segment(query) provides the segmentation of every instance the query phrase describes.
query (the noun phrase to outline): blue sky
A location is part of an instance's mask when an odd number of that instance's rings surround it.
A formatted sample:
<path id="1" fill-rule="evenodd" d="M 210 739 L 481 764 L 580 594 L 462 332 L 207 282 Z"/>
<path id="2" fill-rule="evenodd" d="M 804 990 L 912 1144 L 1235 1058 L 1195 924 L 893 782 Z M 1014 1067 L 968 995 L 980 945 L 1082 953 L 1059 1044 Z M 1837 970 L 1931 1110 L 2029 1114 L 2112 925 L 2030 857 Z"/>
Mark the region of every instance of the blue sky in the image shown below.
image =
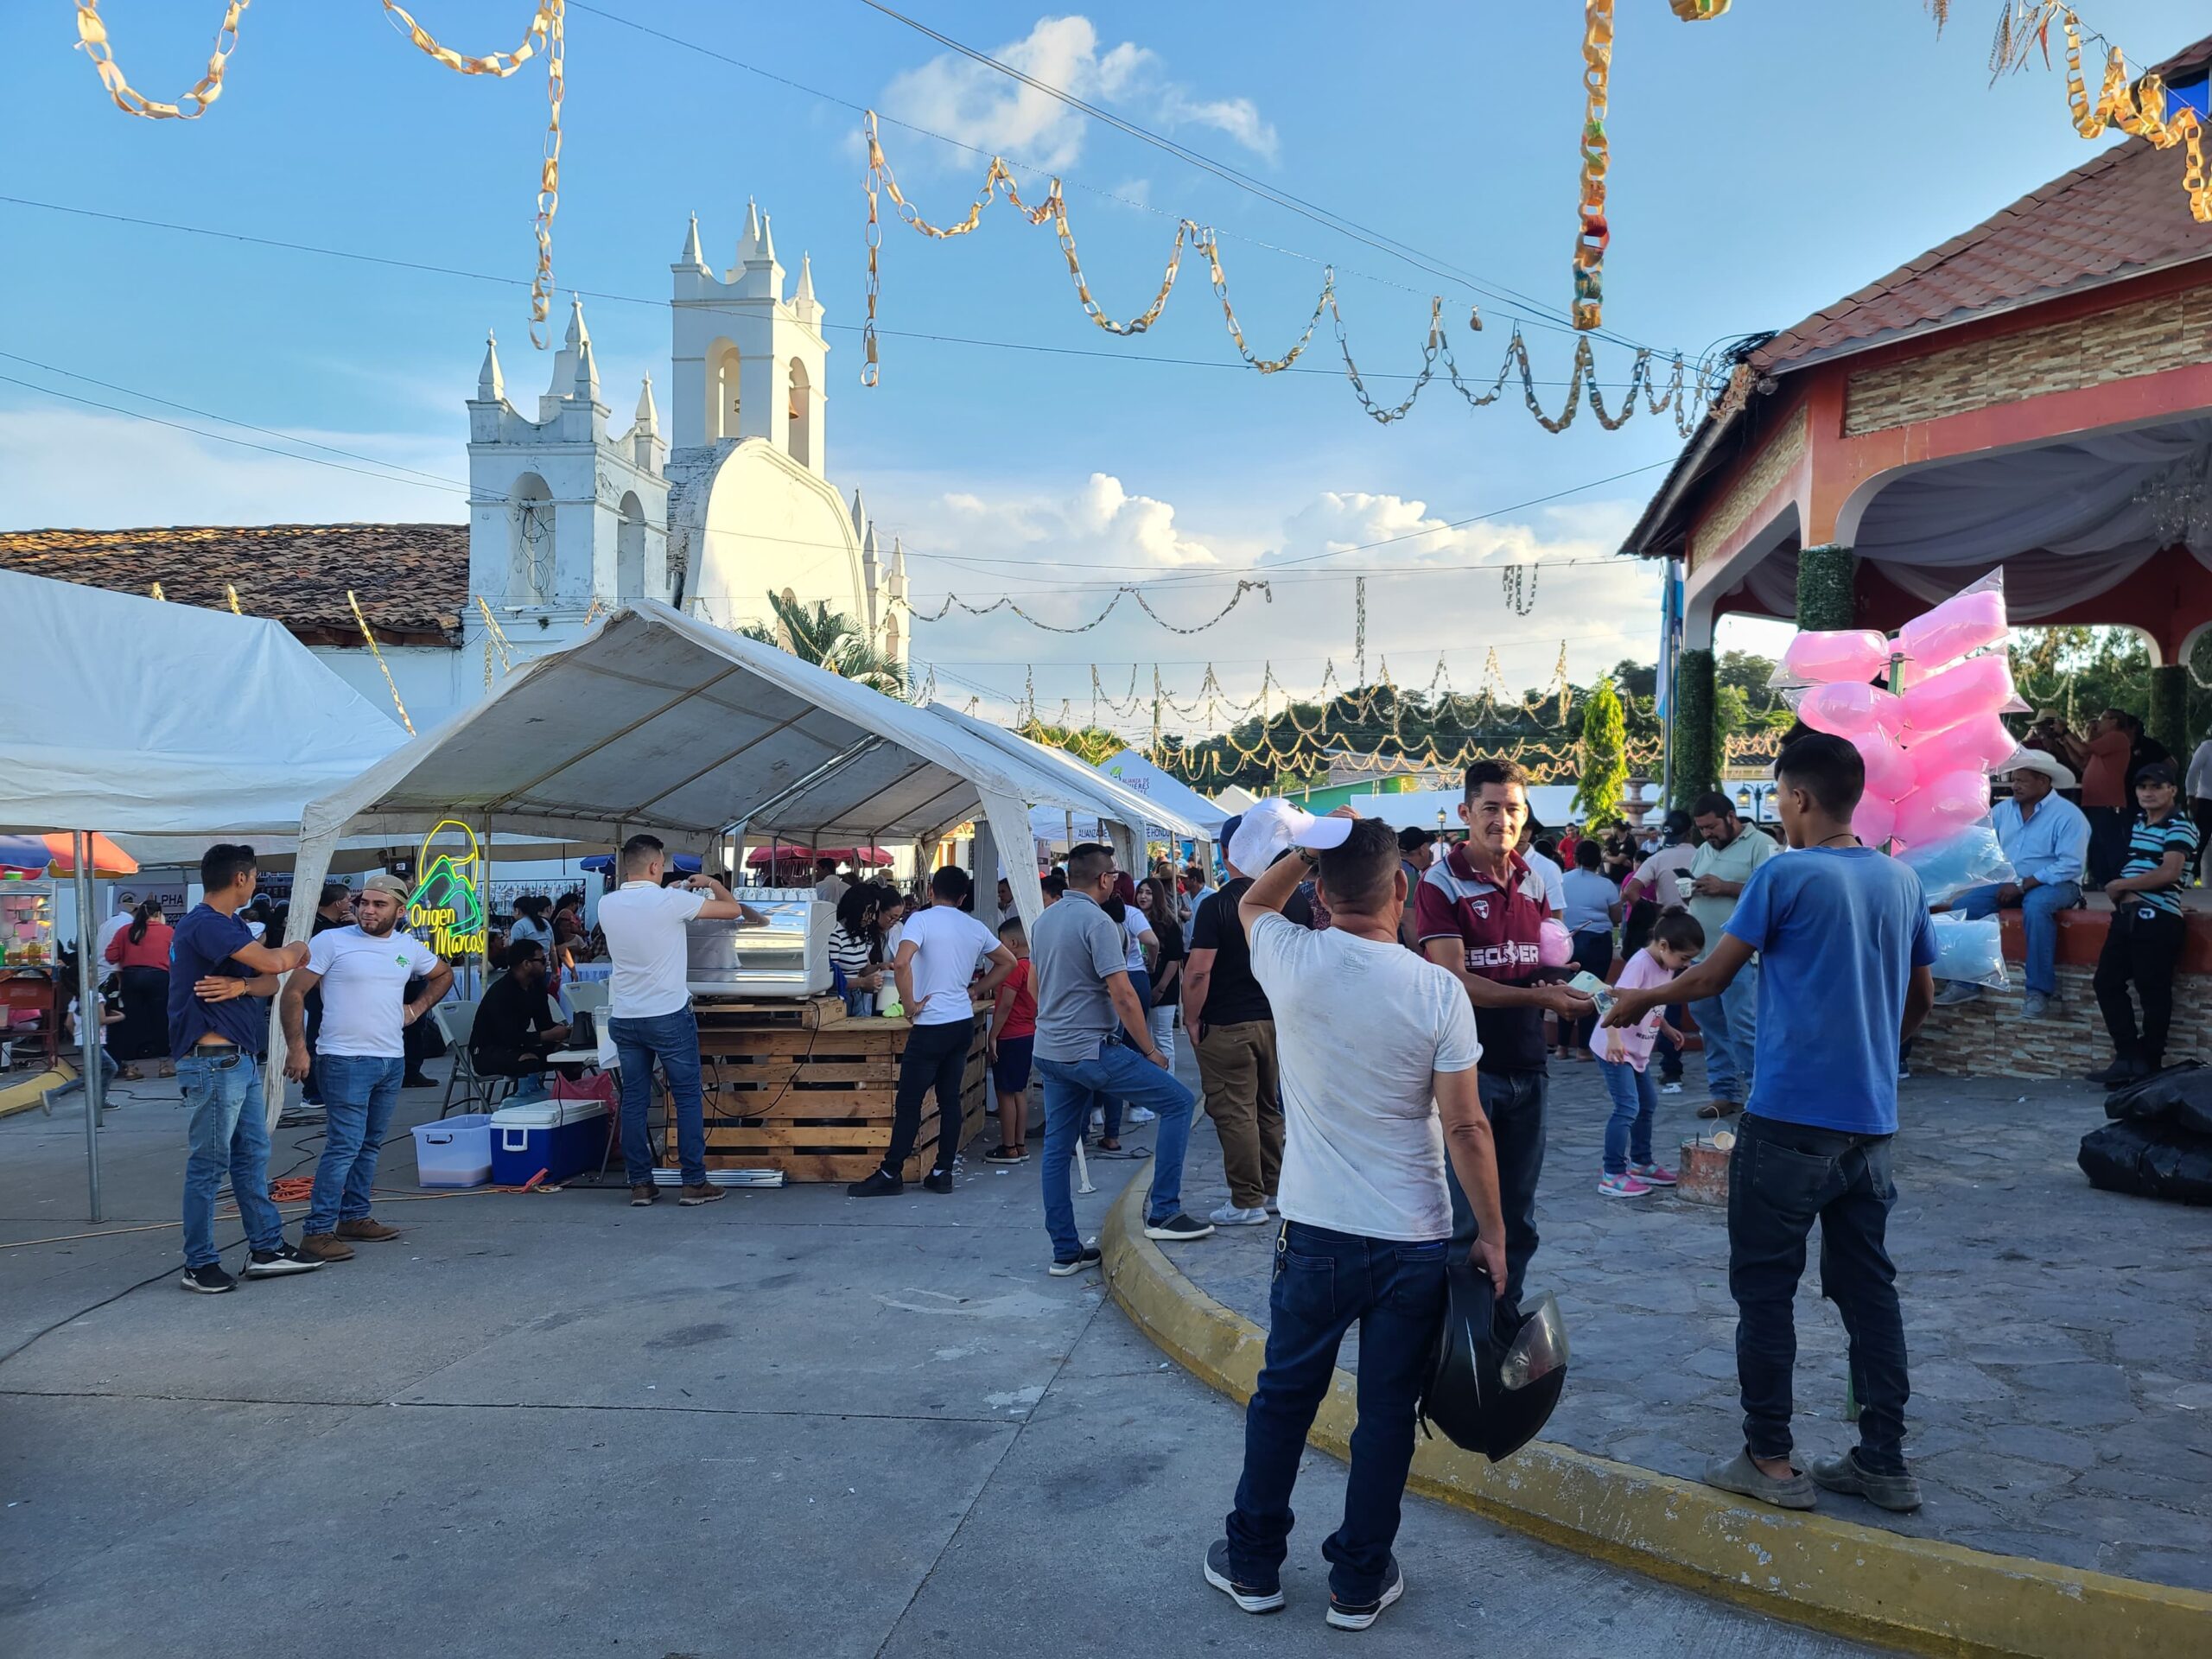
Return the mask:
<path id="1" fill-rule="evenodd" d="M 946 245 L 885 229 L 883 327 L 1109 354 L 1085 358 L 887 338 L 881 387 L 857 385 L 864 270 L 858 118 L 847 109 L 578 9 L 571 11 L 557 275 L 564 283 L 658 301 L 693 210 L 714 264 L 729 260 L 748 194 L 770 212 L 785 263 L 809 249 L 831 331 L 829 471 L 906 537 L 918 601 L 1010 594 L 1057 622 L 1095 614 L 1112 580 L 1178 575 L 1151 595 L 1174 622 L 1211 615 L 1242 571 L 1527 501 L 1668 459 L 1679 442 L 1669 419 L 1543 434 L 1514 394 L 1478 412 L 1433 385 L 1409 418 L 1384 428 L 1357 411 L 1325 321 L 1299 376 L 1144 363 L 1145 357 L 1234 360 L 1198 261 L 1150 334 L 1119 342 L 1084 321 L 1052 235 L 995 208 L 976 235 Z M 1466 334 L 1471 292 L 1048 103 L 1041 106 L 855 0 L 781 7 L 593 0 L 595 6 L 813 87 L 1063 171 L 1086 271 L 1102 305 L 1126 315 L 1150 297 L 1179 214 L 1218 226 L 1236 308 L 1255 351 L 1279 352 L 1312 312 L 1320 262 L 1334 262 L 1354 356 L 1377 375 L 1413 368 L 1433 291 L 1467 369 L 1492 372 L 1516 311 L 1555 321 L 1567 302 L 1580 108 L 1580 7 L 1123 5 L 1065 15 L 976 1 L 917 14 L 973 46 L 1025 60 L 1123 115 L 1545 308 L 1484 299 L 1484 334 Z M 2062 78 L 2037 67 L 1990 89 L 1984 60 L 1993 3 L 1961 3 L 1941 41 L 1915 0 L 1836 7 L 1746 2 L 1716 23 L 1682 25 L 1656 0 L 1624 0 L 1613 75 L 1605 325 L 1622 337 L 1684 350 L 1800 319 L 2091 156 L 2067 123 Z M 543 79 L 461 79 L 410 48 L 372 2 L 249 10 L 223 99 L 198 124 L 131 121 L 107 104 L 60 2 L 0 13 L 14 95 L 0 110 L 1 194 L 526 279 Z M 464 411 L 487 326 L 499 331 L 511 389 L 527 397 L 547 369 L 527 347 L 519 289 L 219 242 L 0 204 L 0 350 L 449 478 L 463 471 Z M 1658 474 L 1651 472 L 1469 529 L 1309 563 L 1220 627 L 1184 638 L 1133 614 L 1069 638 L 1001 617 L 919 626 L 916 653 L 992 708 L 1025 680 L 1086 714 L 1090 664 L 1191 696 L 1208 660 L 1246 695 L 1268 659 L 1295 686 L 1351 653 L 1353 573 L 1369 567 L 1369 642 L 1402 682 L 1427 683 L 1440 650 L 1464 689 L 1494 647 L 1510 684 L 1541 682 L 1564 643 L 1578 676 L 1652 646 L 1654 583 L 1631 567 L 1555 564 L 1524 617 L 1503 604 L 1498 563 L 1607 553 Z M 10 525 L 461 517 L 452 495 L 283 461 L 0 384 L 0 519 Z M 117 55 L 142 89 L 171 98 L 196 77 L 219 5 L 110 1 Z M 591 304 L 607 397 L 625 420 L 640 372 L 666 378 L 666 316 L 652 305 Z M 927 214 L 955 217 L 982 173 L 975 156 L 890 128 L 891 159 Z M 2178 0 L 2100 0 L 2088 18 L 2147 62 L 2195 38 L 2203 12 Z M 425 23 L 467 51 L 513 44 L 522 0 L 445 0 Z M 3 361 L 0 372 L 202 427 L 208 422 Z M 1529 328 L 1540 380 L 1564 378 L 1572 337 Z M 1605 380 L 1624 375 L 1629 352 L 1600 346 Z"/>

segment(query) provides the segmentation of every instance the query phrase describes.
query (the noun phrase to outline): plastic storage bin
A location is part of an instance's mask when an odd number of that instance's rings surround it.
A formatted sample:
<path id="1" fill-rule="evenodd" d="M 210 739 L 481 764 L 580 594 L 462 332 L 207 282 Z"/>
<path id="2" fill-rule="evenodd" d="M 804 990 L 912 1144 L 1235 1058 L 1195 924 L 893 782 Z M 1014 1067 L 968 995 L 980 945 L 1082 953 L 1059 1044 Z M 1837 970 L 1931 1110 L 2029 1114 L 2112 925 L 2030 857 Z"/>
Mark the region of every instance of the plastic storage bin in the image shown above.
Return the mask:
<path id="1" fill-rule="evenodd" d="M 549 1098 L 500 1109 L 490 1117 L 490 1159 L 493 1180 L 502 1185 L 523 1185 L 543 1169 L 547 1182 L 557 1182 L 599 1166 L 607 1145 L 607 1107 L 601 1099 Z"/>
<path id="2" fill-rule="evenodd" d="M 486 1185 L 493 1177 L 492 1116 L 485 1114 L 464 1114 L 413 1126 L 419 1185 L 428 1187 L 470 1187 Z"/>

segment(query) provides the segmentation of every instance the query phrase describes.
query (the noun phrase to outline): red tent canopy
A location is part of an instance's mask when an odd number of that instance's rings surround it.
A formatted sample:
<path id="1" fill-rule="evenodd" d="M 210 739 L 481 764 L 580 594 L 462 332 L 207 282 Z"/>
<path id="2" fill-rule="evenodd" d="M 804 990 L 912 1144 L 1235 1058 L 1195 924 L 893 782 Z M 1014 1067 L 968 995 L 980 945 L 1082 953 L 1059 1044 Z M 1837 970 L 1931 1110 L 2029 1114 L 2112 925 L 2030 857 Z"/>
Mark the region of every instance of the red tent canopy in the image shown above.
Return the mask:
<path id="1" fill-rule="evenodd" d="M 840 864 L 852 864 L 859 866 L 888 866 L 893 861 L 890 854 L 880 847 L 814 849 L 786 843 L 755 848 L 748 855 L 747 862 L 751 867 L 762 867 L 772 863 L 810 863 L 817 858 L 831 860 Z"/>

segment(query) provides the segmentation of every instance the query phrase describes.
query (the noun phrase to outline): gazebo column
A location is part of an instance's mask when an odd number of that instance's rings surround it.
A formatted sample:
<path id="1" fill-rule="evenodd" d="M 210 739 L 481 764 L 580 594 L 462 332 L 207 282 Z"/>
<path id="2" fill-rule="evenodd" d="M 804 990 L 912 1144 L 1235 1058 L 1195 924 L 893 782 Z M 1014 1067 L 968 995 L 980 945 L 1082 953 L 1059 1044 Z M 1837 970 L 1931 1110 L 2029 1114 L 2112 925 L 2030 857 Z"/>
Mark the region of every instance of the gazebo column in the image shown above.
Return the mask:
<path id="1" fill-rule="evenodd" d="M 1671 805 L 1687 810 L 1699 796 L 1718 786 L 1720 752 L 1717 722 L 1715 652 L 1710 645 L 1682 650 L 1677 659 L 1670 716 Z"/>
<path id="2" fill-rule="evenodd" d="M 2188 668 L 2182 663 L 2170 663 L 2153 667 L 2150 673 L 2150 704 L 2147 725 L 2150 734 L 2166 746 L 2179 765 L 2184 765 L 2194 747 L 2187 732 Z"/>
<path id="3" fill-rule="evenodd" d="M 1825 631 L 1847 630 L 1858 625 L 1855 594 L 1856 556 L 1851 548 L 1839 543 L 1805 548 L 1799 552 L 1796 587 L 1797 626 L 1802 629 Z"/>

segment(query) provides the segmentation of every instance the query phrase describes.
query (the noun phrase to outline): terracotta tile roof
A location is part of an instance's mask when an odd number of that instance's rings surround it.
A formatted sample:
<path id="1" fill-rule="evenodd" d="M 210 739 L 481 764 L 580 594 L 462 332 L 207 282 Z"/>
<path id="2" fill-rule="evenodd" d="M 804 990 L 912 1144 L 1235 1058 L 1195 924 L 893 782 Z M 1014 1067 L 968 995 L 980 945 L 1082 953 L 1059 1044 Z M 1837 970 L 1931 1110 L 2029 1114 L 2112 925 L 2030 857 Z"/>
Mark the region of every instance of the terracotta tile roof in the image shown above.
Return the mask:
<path id="1" fill-rule="evenodd" d="M 227 609 L 226 584 L 235 586 L 245 613 L 276 620 L 302 637 L 359 641 L 359 631 L 346 597 L 353 590 L 379 638 L 457 640 L 468 588 L 468 527 L 464 524 L 340 524 L 143 528 L 106 531 L 54 529 L 0 532 L 0 568 L 118 591 L 147 594 L 157 581 L 172 602 Z"/>
<path id="2" fill-rule="evenodd" d="M 2182 182 L 2187 162 L 2182 147 L 2158 151 L 2144 140 L 2131 138 L 1765 343 L 1750 359 L 1756 369 L 1774 372 L 2126 276 L 2212 256 L 2212 226 L 2190 217 Z M 2207 37 L 2158 67 L 2169 83 L 2200 82 L 2212 55 L 2212 37 Z M 2088 67 L 2093 87 L 2099 67 Z"/>

